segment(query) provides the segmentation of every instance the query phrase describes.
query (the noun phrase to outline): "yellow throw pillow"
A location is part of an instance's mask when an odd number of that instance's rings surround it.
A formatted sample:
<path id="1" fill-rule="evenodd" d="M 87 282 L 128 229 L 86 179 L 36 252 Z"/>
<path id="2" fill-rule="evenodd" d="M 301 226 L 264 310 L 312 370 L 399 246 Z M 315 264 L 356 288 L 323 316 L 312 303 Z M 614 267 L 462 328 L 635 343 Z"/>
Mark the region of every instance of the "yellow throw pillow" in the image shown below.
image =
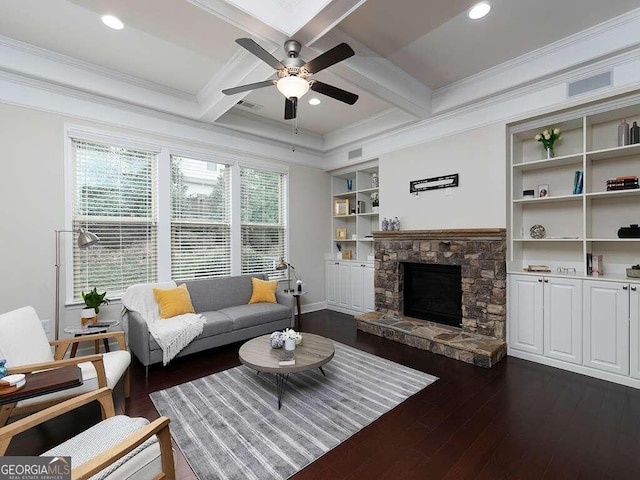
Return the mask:
<path id="1" fill-rule="evenodd" d="M 188 313 L 195 313 L 188 290 L 185 284 L 183 284 L 178 287 L 171 289 L 152 289 L 160 310 L 160 316 L 164 319 Z"/>
<path id="2" fill-rule="evenodd" d="M 249 304 L 265 302 L 268 303 L 276 303 L 276 298 L 275 294 L 278 282 L 276 281 L 266 281 L 258 279 L 259 278 L 252 277 L 252 295 Z"/>

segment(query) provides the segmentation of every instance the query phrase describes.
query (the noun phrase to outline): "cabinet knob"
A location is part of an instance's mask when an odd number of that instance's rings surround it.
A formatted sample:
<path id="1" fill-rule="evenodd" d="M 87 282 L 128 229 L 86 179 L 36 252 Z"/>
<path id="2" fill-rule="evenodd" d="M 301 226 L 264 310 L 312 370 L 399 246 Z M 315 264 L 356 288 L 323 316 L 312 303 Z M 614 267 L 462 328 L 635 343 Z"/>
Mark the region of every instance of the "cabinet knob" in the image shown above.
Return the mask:
<path id="1" fill-rule="evenodd" d="M 633 286 L 631 287 L 631 291 L 636 291 L 637 289 L 637 287 Z"/>
<path id="2" fill-rule="evenodd" d="M 366 265 L 365 264 L 361 264 L 361 267 L 366 267 Z"/>
<path id="3" fill-rule="evenodd" d="M 542 283 L 543 280 L 540 278 L 539 277 L 538 282 Z"/>
<path id="4" fill-rule="evenodd" d="M 341 263 L 338 262 L 334 262 L 335 265 L 339 265 Z"/>
<path id="5" fill-rule="evenodd" d="M 548 279 L 544 279 L 544 283 L 548 283 L 550 281 Z"/>
<path id="6" fill-rule="evenodd" d="M 623 285 L 623 290 L 628 290 L 628 286 L 626 284 L 624 287 Z"/>

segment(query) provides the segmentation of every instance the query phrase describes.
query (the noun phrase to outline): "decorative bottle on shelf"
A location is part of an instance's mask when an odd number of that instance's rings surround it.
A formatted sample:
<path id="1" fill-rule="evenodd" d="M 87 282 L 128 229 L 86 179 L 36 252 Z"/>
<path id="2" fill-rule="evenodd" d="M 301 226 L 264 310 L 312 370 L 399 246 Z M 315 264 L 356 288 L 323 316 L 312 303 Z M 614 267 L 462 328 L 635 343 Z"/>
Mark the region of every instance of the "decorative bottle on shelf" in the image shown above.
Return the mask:
<path id="1" fill-rule="evenodd" d="M 371 177 L 371 187 L 373 188 L 377 188 L 379 185 L 378 175 L 375 173 L 373 173 Z"/>
<path id="2" fill-rule="evenodd" d="M 399 231 L 400 229 L 400 222 L 397 216 L 392 220 L 390 222 L 390 230 Z"/>
<path id="3" fill-rule="evenodd" d="M 637 121 L 634 121 L 632 126 L 630 128 L 629 143 L 632 144 L 636 144 L 640 143 L 640 126 L 638 126 Z"/>
<path id="4" fill-rule="evenodd" d="M 0 378 L 7 376 L 8 370 L 7 372 L 6 363 L 6 359 L 0 359 Z"/>
<path id="5" fill-rule="evenodd" d="M 623 119 L 618 128 L 618 146 L 622 146 L 629 145 L 629 137 L 630 129 L 629 125 L 626 121 L 626 119 Z"/>
<path id="6" fill-rule="evenodd" d="M 381 222 L 381 227 L 382 231 L 386 231 L 389 230 L 390 224 L 389 225 L 389 220 L 385 217 L 384 217 Z"/>

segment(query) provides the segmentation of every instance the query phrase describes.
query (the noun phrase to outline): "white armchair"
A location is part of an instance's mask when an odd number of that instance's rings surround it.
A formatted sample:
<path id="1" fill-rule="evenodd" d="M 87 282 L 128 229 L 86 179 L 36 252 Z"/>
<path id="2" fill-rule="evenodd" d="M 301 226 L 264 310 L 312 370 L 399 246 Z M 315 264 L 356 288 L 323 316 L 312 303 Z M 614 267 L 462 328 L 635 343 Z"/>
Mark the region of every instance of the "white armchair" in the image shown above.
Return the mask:
<path id="1" fill-rule="evenodd" d="M 78 387 L 49 394 L 11 404 L 0 406 L 0 427 L 4 425 L 11 416 L 35 412 L 68 398 L 104 387 L 113 389 L 123 375 L 125 396 L 129 397 L 129 368 L 131 357 L 125 346 L 124 332 L 111 332 L 49 342 L 36 312 L 32 307 L 24 307 L 19 309 L 0 315 L 0 358 L 5 358 L 9 373 L 24 373 L 76 364 L 81 368 L 83 384 Z M 89 340 L 99 340 L 114 338 L 119 346 L 120 350 L 98 355 L 62 360 L 71 345 Z M 55 352 L 51 351 L 55 346 Z"/>
<path id="2" fill-rule="evenodd" d="M 169 418 L 161 417 L 150 423 L 147 419 L 115 415 L 111 389 L 103 388 L 65 401 L 0 428 L 0 457 L 5 454 L 13 437 L 58 416 L 97 400 L 101 406 L 103 420 L 72 438 L 42 454 L 44 456 L 71 456 L 72 479 L 113 480 L 175 479 L 175 469 L 169 429 Z"/>

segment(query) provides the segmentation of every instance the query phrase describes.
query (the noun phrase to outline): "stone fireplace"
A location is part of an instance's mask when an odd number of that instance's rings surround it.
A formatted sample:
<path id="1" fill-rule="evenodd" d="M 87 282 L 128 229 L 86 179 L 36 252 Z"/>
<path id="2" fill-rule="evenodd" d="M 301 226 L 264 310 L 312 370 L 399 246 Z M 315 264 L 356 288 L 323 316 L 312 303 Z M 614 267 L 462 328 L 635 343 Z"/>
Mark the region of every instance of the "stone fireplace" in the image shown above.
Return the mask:
<path id="1" fill-rule="evenodd" d="M 482 366 L 490 366 L 501 359 L 506 352 L 505 335 L 506 313 L 506 229 L 458 229 L 452 230 L 398 231 L 374 232 L 375 250 L 375 301 L 376 313 L 358 315 L 358 328 L 422 348 Z M 459 267 L 461 299 L 461 327 L 442 325 L 436 317 L 419 320 L 405 312 L 405 270 L 409 264 Z M 426 338 L 425 342 L 418 340 L 414 336 Z"/>

